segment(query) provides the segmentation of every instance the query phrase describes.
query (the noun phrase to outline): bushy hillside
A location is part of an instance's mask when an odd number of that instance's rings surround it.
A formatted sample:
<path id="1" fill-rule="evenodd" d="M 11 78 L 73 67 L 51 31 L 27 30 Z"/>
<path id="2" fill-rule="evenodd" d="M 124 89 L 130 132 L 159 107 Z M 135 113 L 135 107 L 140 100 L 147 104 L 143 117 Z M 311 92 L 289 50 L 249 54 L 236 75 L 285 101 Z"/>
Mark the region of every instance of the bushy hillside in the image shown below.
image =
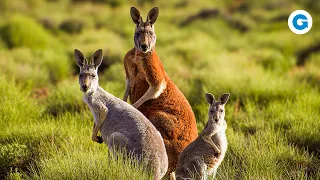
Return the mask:
<path id="1" fill-rule="evenodd" d="M 153 6 L 160 6 L 160 14 L 155 26 L 157 37 L 156 49 L 165 67 L 166 72 L 187 97 L 196 115 L 199 133 L 207 121 L 207 106 L 204 94 L 208 91 L 217 97 L 226 92 L 232 95 L 226 106 L 227 135 L 229 146 L 225 159 L 218 170 L 217 179 L 316 179 L 320 177 L 320 59 L 320 1 L 303 0 L 301 1 L 277 0 L 267 1 L 239 0 L 218 1 L 206 0 L 196 1 L 112 0 L 1 0 L 0 4 L 0 127 L 0 179 L 129 179 L 152 179 L 137 164 L 108 156 L 107 146 L 91 142 L 90 134 L 92 128 L 93 118 L 89 110 L 83 102 L 77 79 L 78 68 L 74 62 L 73 51 L 76 47 L 88 56 L 101 47 L 104 51 L 104 61 L 99 71 L 100 85 L 118 98 L 123 96 L 125 84 L 125 74 L 123 66 L 123 58 L 126 52 L 133 47 L 133 34 L 135 26 L 131 19 L 129 12 L 131 6 L 139 7 L 144 17 Z M 297 35 L 290 31 L 287 24 L 288 15 L 296 9 L 305 9 L 313 16 L 313 27 L 306 35 Z"/>

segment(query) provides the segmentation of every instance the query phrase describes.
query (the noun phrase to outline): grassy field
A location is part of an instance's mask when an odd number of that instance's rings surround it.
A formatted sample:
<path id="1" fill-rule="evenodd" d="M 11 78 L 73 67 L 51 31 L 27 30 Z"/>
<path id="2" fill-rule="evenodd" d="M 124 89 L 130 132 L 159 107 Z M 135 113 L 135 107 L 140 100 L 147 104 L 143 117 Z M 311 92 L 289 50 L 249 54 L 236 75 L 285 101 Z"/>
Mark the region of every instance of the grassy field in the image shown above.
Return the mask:
<path id="1" fill-rule="evenodd" d="M 232 95 L 226 106 L 227 135 L 229 146 L 225 159 L 218 170 L 217 179 L 320 179 L 320 50 L 308 54 L 308 50 L 320 45 L 320 1 L 305 0 L 257 1 L 252 0 L 236 1 L 182 1 L 178 0 L 164 1 L 140 0 L 136 1 L 112 0 L 34 0 L 0 0 L 0 7 L 0 152 L 0 179 L 152 179 L 137 164 L 108 156 L 107 146 L 91 142 L 91 134 L 93 117 L 83 101 L 77 78 L 78 69 L 73 58 L 73 49 L 78 48 L 88 56 L 101 47 L 104 51 L 104 62 L 99 70 L 101 86 L 119 98 L 123 96 L 125 84 L 125 74 L 123 66 L 123 57 L 128 50 L 133 47 L 134 24 L 130 18 L 129 11 L 131 6 L 139 7 L 144 18 L 152 6 L 160 6 L 160 14 L 155 26 L 157 37 L 156 49 L 165 67 L 166 72 L 187 97 L 196 115 L 199 133 L 203 128 L 207 119 L 207 106 L 204 94 L 208 91 L 217 97 L 226 92 Z M 306 35 L 295 35 L 288 29 L 287 20 L 290 13 L 297 9 L 307 10 L 313 16 L 313 27 Z M 210 16 L 201 16 L 201 11 L 210 9 Z"/>

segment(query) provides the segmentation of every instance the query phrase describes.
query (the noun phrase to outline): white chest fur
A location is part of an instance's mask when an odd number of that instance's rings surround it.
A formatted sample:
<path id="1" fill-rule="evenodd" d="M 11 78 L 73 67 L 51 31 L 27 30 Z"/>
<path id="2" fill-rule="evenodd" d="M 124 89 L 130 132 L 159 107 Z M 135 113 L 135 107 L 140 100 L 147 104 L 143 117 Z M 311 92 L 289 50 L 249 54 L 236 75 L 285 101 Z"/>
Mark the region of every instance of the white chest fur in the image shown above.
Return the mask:
<path id="1" fill-rule="evenodd" d="M 96 108 L 93 107 L 95 102 L 94 101 L 92 97 L 92 96 L 85 95 L 83 99 L 84 99 L 84 101 L 88 106 L 92 113 L 94 117 L 94 121 L 96 125 L 98 123 L 98 119 L 97 114 L 94 109 Z"/>

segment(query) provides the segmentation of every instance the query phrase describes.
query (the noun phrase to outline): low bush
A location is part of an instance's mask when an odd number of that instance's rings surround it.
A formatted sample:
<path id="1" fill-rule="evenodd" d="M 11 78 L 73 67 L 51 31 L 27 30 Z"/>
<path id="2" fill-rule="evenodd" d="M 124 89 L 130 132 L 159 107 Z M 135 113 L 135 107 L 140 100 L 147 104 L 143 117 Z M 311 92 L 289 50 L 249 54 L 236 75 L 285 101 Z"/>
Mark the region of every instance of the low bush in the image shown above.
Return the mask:
<path id="1" fill-rule="evenodd" d="M 59 29 L 63 31 L 68 33 L 73 34 L 81 33 L 83 29 L 84 25 L 82 21 L 75 19 L 68 19 L 64 21 L 59 25 Z"/>

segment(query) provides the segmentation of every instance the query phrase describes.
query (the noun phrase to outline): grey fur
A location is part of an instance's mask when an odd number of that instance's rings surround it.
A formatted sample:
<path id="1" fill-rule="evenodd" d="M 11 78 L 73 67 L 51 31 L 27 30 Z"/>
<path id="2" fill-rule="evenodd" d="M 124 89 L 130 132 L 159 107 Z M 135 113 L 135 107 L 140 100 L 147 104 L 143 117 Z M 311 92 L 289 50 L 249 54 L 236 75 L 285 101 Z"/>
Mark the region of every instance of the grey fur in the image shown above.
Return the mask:
<path id="1" fill-rule="evenodd" d="M 217 102 L 211 93 L 206 93 L 206 99 L 209 104 L 208 121 L 204 129 L 198 137 L 198 138 L 188 145 L 182 152 L 179 157 L 178 162 L 176 168 L 176 175 L 177 179 L 206 179 L 209 177 L 214 178 L 218 167 L 221 163 L 225 155 L 227 148 L 227 140 L 225 132 L 227 124 L 224 118 L 225 117 L 224 106 L 227 102 L 230 95 L 228 94 L 223 94 Z"/>
<path id="2" fill-rule="evenodd" d="M 166 173 L 168 166 L 168 159 L 164 143 L 160 133 L 156 129 L 150 121 L 139 111 L 129 104 L 107 92 L 98 85 L 98 78 L 97 69 L 101 62 L 99 59 L 102 58 L 102 50 L 99 50 L 92 56 L 91 61 L 95 64 L 88 63 L 84 63 L 85 59 L 80 51 L 75 50 L 75 55 L 76 61 L 80 68 L 79 83 L 84 94 L 84 100 L 92 112 L 94 117 L 94 125 L 92 137 L 92 141 L 98 141 L 97 135 L 98 129 L 101 132 L 103 141 L 110 149 L 115 147 L 118 148 L 125 148 L 127 152 L 133 153 L 137 156 L 139 160 L 144 159 L 144 165 L 149 166 L 154 173 L 154 179 L 161 179 Z"/>

